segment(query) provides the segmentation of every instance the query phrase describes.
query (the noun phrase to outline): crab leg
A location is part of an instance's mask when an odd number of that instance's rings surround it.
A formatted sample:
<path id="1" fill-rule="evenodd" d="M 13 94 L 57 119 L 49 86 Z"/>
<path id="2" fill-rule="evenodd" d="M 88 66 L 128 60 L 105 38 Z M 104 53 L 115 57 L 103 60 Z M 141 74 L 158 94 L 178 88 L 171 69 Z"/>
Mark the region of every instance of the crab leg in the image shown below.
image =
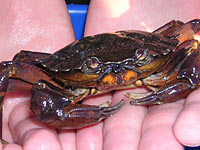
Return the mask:
<path id="1" fill-rule="evenodd" d="M 184 98 L 196 88 L 196 87 L 191 85 L 187 80 L 182 80 L 178 81 L 176 80 L 174 81 L 163 87 L 162 87 L 157 91 L 155 91 L 149 95 L 147 93 L 147 96 L 139 99 L 135 99 L 130 102 L 133 105 L 144 105 L 161 104 L 168 103 L 176 101 L 182 99 L 180 98 Z M 136 97 L 132 97 L 130 93 L 129 97 L 131 98 L 135 98 Z"/>
<path id="2" fill-rule="evenodd" d="M 184 61 L 179 64 L 178 64 L 169 72 L 173 73 L 168 75 L 168 76 L 175 75 L 175 79 L 174 77 L 173 80 L 166 81 L 166 84 L 149 94 L 143 95 L 145 96 L 138 99 L 132 94 L 127 95 L 131 98 L 136 98 L 136 99 L 132 100 L 130 104 L 137 105 L 141 105 L 160 104 L 167 103 L 176 101 L 186 97 L 186 96 L 199 86 L 200 82 L 200 74 L 199 70 L 200 66 L 200 48 L 198 45 L 197 41 L 193 40 L 191 48 L 186 49 L 185 53 L 183 50 L 179 52 L 184 52 L 186 56 L 185 55 Z M 197 46 L 192 45 L 194 44 L 197 45 Z M 191 41 L 187 42 L 190 43 L 190 42 Z"/>
<path id="3" fill-rule="evenodd" d="M 36 62 L 40 59 L 44 59 L 50 56 L 51 54 L 39 52 L 34 52 L 22 50 L 14 56 L 13 61 L 29 62 L 34 63 L 32 62 Z"/>
<path id="4" fill-rule="evenodd" d="M 0 104 L 2 103 L 5 93 L 5 92 L 7 89 L 8 80 L 9 76 L 9 71 L 8 67 L 12 65 L 12 63 L 8 61 L 9 62 L 1 62 L 0 65 Z"/>
<path id="5" fill-rule="evenodd" d="M 188 40 L 176 48 L 176 53 L 172 53 L 170 57 L 171 57 L 162 68 L 160 68 L 159 72 L 151 75 L 143 79 L 142 80 L 143 84 L 149 88 L 149 86 L 155 87 L 158 88 L 172 81 L 172 80 L 176 80 L 180 70 L 184 68 L 182 67 L 185 66 L 188 64 L 190 64 L 190 61 L 188 61 L 188 59 L 191 60 L 191 63 L 193 60 L 188 57 L 192 57 L 187 53 L 194 51 L 198 51 L 197 49 L 198 45 L 198 41 L 194 40 Z M 189 65 L 188 67 L 187 70 L 191 70 Z M 191 64 L 191 68 L 192 66 L 194 64 Z M 185 63 L 186 61 L 187 63 L 187 64 Z"/>
<path id="6" fill-rule="evenodd" d="M 12 90 L 11 91 L 20 91 L 24 90 L 23 86 L 21 85 L 25 84 L 24 85 L 28 84 L 31 85 L 41 79 L 46 80 L 51 80 L 51 77 L 44 71 L 40 68 L 34 65 L 37 63 L 38 63 L 38 59 L 44 59 L 48 57 L 49 57 L 50 54 L 46 53 L 42 53 L 26 51 L 20 51 L 19 53 L 14 56 L 13 61 L 4 61 L 0 63 L 0 101 L 1 103 L 5 94 L 5 91 L 9 91 L 11 88 Z M 17 81 L 13 86 L 11 86 L 9 84 L 10 89 L 7 89 L 8 81 L 10 78 L 22 81 L 19 85 Z"/>
<path id="7" fill-rule="evenodd" d="M 178 21 L 173 20 L 159 28 L 152 32 L 155 33 L 160 34 L 171 37 L 171 38 L 178 39 L 178 40 L 180 44 L 187 40 L 195 39 L 194 38 L 194 34 L 200 31 L 200 20 L 198 19 L 194 19 L 184 24 L 183 22 L 176 20 Z"/>
<path id="8" fill-rule="evenodd" d="M 169 22 L 157 29 L 153 31 L 153 33 L 165 35 L 169 35 L 168 34 L 173 32 L 179 27 L 183 25 L 184 25 L 184 23 L 178 20 L 176 21 L 177 20 L 173 20 Z"/>
<path id="9" fill-rule="evenodd" d="M 16 61 L 14 64 L 12 61 L 4 61 L 0 63 L 0 103 L 1 105 L 5 94 L 5 92 L 7 89 L 8 82 L 9 78 L 21 78 L 21 80 L 30 83 L 38 81 L 37 77 L 35 76 L 33 77 L 35 77 L 34 81 L 28 74 L 31 72 L 28 73 L 27 69 L 31 69 L 32 68 L 34 70 L 38 69 L 32 65 L 28 64 L 31 62 L 32 63 L 36 62 L 36 59 L 41 58 L 45 58 L 49 56 L 49 54 L 45 53 L 32 52 L 26 51 L 22 51 L 17 54 L 16 54 L 14 58 L 12 59 Z M 16 89 L 18 89 L 19 91 L 19 86 L 15 85 L 14 85 Z M 44 73 L 41 73 L 42 76 L 46 78 L 47 76 L 45 77 Z"/>
<path id="10" fill-rule="evenodd" d="M 73 129 L 82 127 L 99 122 L 103 119 L 108 117 L 117 112 L 124 103 L 124 101 L 123 100 L 117 104 L 113 106 L 109 107 L 109 102 L 107 102 L 99 106 L 88 105 L 82 104 L 74 104 L 69 95 L 67 97 L 62 94 L 61 90 L 63 89 L 59 89 L 55 87 L 51 84 L 45 81 L 39 81 L 33 85 L 32 92 L 31 105 L 31 109 L 35 116 L 41 121 L 45 122 L 51 126 L 58 128 Z"/>
<path id="11" fill-rule="evenodd" d="M 124 103 L 123 99 L 122 101 L 121 101 L 115 105 L 110 107 L 108 105 L 105 107 L 89 105 L 79 104 L 70 104 L 65 107 L 64 108 L 64 118 L 61 119 L 63 120 L 54 119 L 56 120 L 47 121 L 47 124 L 54 127 L 59 128 L 71 129 L 75 129 L 87 126 L 93 124 L 97 123 L 106 118 L 109 117 L 118 111 Z M 110 102 L 107 102 L 103 104 L 101 105 L 105 105 L 109 103 Z"/>
<path id="12" fill-rule="evenodd" d="M 199 19 L 196 19 L 192 20 L 186 23 L 173 32 L 167 35 L 169 36 L 176 37 L 174 38 L 178 39 L 180 44 L 187 40 L 191 40 L 194 39 L 194 35 L 198 32 L 200 31 L 200 21 Z"/>

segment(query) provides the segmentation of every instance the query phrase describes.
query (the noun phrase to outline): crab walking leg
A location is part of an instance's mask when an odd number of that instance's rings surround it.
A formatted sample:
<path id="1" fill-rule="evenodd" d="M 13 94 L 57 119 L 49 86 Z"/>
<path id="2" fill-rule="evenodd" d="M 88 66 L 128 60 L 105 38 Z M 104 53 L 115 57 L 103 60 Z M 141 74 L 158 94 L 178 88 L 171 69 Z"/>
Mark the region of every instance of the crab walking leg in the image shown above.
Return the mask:
<path id="1" fill-rule="evenodd" d="M 12 63 L 8 61 L 7 62 L 5 61 L 6 62 L 1 62 L 0 65 L 0 103 L 1 105 L 6 91 L 7 90 L 7 86 L 9 77 L 9 71 L 8 67 L 12 65 Z"/>
<path id="2" fill-rule="evenodd" d="M 184 25 L 184 23 L 178 20 L 176 21 L 177 20 L 173 20 L 169 22 L 164 25 L 153 31 L 153 33 L 165 35 L 167 35 L 173 32 L 179 27 L 183 25 Z"/>
<path id="3" fill-rule="evenodd" d="M 131 101 L 131 104 L 136 105 L 159 104 L 172 102 L 182 99 L 180 98 L 184 98 L 190 94 L 193 90 L 197 89 L 200 84 L 200 47 L 197 42 L 197 46 L 192 46 L 193 48 L 187 50 L 185 53 L 187 55 L 186 59 L 182 62 L 180 67 L 175 67 L 173 72 L 177 72 L 176 76 L 173 80 L 162 86 L 157 90 L 146 96 L 141 98 L 137 99 Z M 131 98 L 135 98 L 133 94 L 129 94 L 130 99 Z"/>
<path id="4" fill-rule="evenodd" d="M 200 30 L 200 21 L 199 19 L 196 19 L 192 20 L 186 23 L 178 28 L 173 32 L 167 35 L 167 36 L 171 36 L 176 38 L 177 39 L 178 39 L 180 44 L 187 40 L 191 40 L 194 39 L 195 34 L 199 32 Z"/>
<path id="5" fill-rule="evenodd" d="M 189 40 L 187 41 L 186 41 L 176 48 L 175 53 L 172 53 L 170 57 L 173 58 L 168 60 L 165 64 L 160 70 L 160 71 L 149 76 L 143 79 L 142 80 L 143 84 L 148 88 L 153 91 L 156 91 L 153 89 L 157 89 L 160 87 L 165 86 L 165 85 L 173 80 L 177 80 L 177 76 L 182 74 L 189 72 L 187 73 L 192 73 L 192 67 L 194 67 L 195 64 L 191 64 L 198 56 L 194 56 L 197 50 L 197 53 L 199 50 L 197 49 L 199 44 L 200 43 L 196 40 Z M 143 96 L 140 94 L 138 94 L 137 98 L 139 95 Z M 186 64 L 190 64 L 191 66 L 190 66 Z M 191 52 L 192 54 L 192 55 L 190 54 Z M 198 71 L 198 66 L 197 69 Z"/>
<path id="6" fill-rule="evenodd" d="M 191 85 L 187 80 L 176 80 L 172 82 L 163 87 L 162 87 L 157 91 L 156 91 L 145 97 L 139 99 L 135 99 L 130 102 L 130 104 L 135 105 L 144 105 L 161 104 L 168 103 L 177 101 L 181 99 L 182 98 L 184 98 L 196 88 L 196 87 Z M 132 97 L 130 93 L 128 96 L 128 97 L 133 98 L 135 98 L 134 95 Z"/>
<path id="7" fill-rule="evenodd" d="M 90 124 L 94 124 L 101 121 L 101 120 L 106 118 L 117 112 L 124 103 L 124 101 L 123 100 L 117 104 L 113 106 L 109 107 L 109 102 L 107 102 L 99 106 L 88 105 L 80 104 L 73 104 L 72 100 L 70 100 L 74 98 L 69 99 L 70 96 L 65 97 L 61 91 L 63 89 L 59 89 L 53 85 L 45 81 L 39 81 L 33 85 L 32 92 L 31 105 L 31 109 L 34 114 L 38 119 L 39 120 L 44 122 L 52 126 L 57 128 L 74 129 L 90 125 Z"/>
<path id="8" fill-rule="evenodd" d="M 2 126 L 3 112 L 2 108 L 3 110 L 2 104 L 3 106 L 3 101 L 5 94 L 6 90 L 7 90 L 9 71 L 7 68 L 11 65 L 11 62 L 1 62 L 0 65 L 0 138 L 3 143 L 2 134 Z"/>
<path id="9" fill-rule="evenodd" d="M 31 77 L 27 75 L 28 73 L 27 69 L 31 68 L 31 67 L 35 69 L 33 70 L 36 70 L 34 66 L 27 63 L 27 65 L 25 62 L 33 63 L 37 61 L 36 59 L 40 59 L 48 57 L 51 54 L 44 53 L 32 52 L 26 51 L 22 51 L 17 54 L 16 54 L 14 58 L 12 59 L 16 61 L 14 64 L 12 61 L 4 61 L 0 63 L 0 105 L 2 105 L 3 100 L 5 93 L 6 92 L 9 78 L 21 78 L 22 81 L 24 77 L 24 81 L 30 83 L 38 81 L 38 80 L 35 75 L 35 80 L 33 80 L 28 77 Z M 17 85 L 15 85 L 16 87 L 16 89 L 18 89 Z M 0 109 L 2 112 L 2 106 Z M 42 75 L 43 77 L 45 76 L 43 75 Z M 23 73 L 18 73 L 21 72 Z"/>
<path id="10" fill-rule="evenodd" d="M 38 62 L 38 60 L 47 58 L 52 54 L 38 52 L 34 52 L 22 50 L 14 56 L 13 61 L 29 62 Z"/>
<path id="11" fill-rule="evenodd" d="M 155 33 L 161 34 L 166 36 L 170 36 L 174 38 L 179 40 L 179 43 L 183 43 L 184 41 L 194 39 L 195 32 L 196 33 L 200 31 L 200 19 L 194 19 L 184 24 L 183 22 L 176 20 L 178 21 L 173 20 L 152 32 Z"/>

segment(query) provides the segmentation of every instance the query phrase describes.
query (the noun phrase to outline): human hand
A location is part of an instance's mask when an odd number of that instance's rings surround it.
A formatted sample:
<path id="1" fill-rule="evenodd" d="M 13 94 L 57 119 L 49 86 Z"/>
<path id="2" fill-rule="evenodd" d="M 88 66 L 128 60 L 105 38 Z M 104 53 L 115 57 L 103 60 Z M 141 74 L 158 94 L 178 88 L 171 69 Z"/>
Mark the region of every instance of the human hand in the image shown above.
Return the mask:
<path id="1" fill-rule="evenodd" d="M 198 112 L 198 89 L 187 98 L 185 105 L 181 102 L 152 107 L 147 110 L 145 107 L 133 106 L 129 105 L 129 101 L 118 113 L 107 119 L 103 123 L 77 130 L 77 133 L 73 130 L 68 131 L 49 129 L 33 121 L 31 114 L 29 112 L 28 101 L 29 97 L 21 93 L 11 94 L 7 94 L 5 98 L 5 124 L 9 123 L 9 130 L 5 129 L 5 131 L 11 132 L 13 137 L 19 145 L 7 145 L 5 149 L 11 146 L 21 149 L 39 149 L 42 147 L 49 147 L 53 149 L 115 149 L 143 149 L 183 149 L 182 144 L 190 145 L 199 144 L 199 138 L 197 133 L 199 133 L 198 125 L 200 121 L 197 116 Z M 19 1 L 11 4 L 16 12 L 8 17 L 3 18 L 7 22 L 1 27 L 2 39 L 0 42 L 1 49 L 13 52 L 1 55 L 2 60 L 10 58 L 18 51 L 22 49 L 38 50 L 42 50 L 50 53 L 63 47 L 74 39 L 71 27 L 66 20 L 64 4 L 59 1 L 26 2 Z M 181 1 L 168 1 L 163 3 L 146 1 L 125 1 L 121 2 L 109 0 L 99 1 L 91 1 L 86 26 L 85 35 L 90 35 L 105 32 L 113 32 L 117 30 L 132 29 L 153 30 L 171 20 L 175 19 L 179 19 L 183 21 L 187 21 L 198 16 L 195 7 L 199 4 L 186 4 Z M 132 90 L 125 90 L 117 91 L 114 95 L 108 94 L 85 100 L 85 103 L 99 104 L 106 100 L 111 99 L 115 103 L 124 98 L 123 94 L 129 91 L 135 92 L 144 90 L 139 88 Z M 176 4 L 171 3 L 183 3 L 178 9 Z M 19 15 L 18 18 L 14 16 L 15 13 Z M 185 8 L 190 8 L 186 13 Z M 190 9 L 192 5 L 195 9 Z"/>
<path id="2" fill-rule="evenodd" d="M 183 101 L 157 106 L 150 107 L 147 109 L 143 107 L 131 106 L 127 103 L 127 105 L 123 106 L 121 110 L 112 117 L 109 118 L 104 121 L 103 132 L 104 141 L 103 146 L 104 149 L 142 149 L 140 150 L 149 149 L 183 149 L 183 145 L 195 146 L 200 144 L 199 130 L 198 103 L 198 90 L 196 90 L 186 99 L 185 103 Z M 110 32 L 127 29 L 135 29 L 152 31 L 163 25 L 169 21 L 174 19 L 181 20 L 185 22 L 198 17 L 198 5 L 196 2 L 192 1 L 185 3 L 182 1 L 147 1 L 149 0 L 141 1 L 127 1 L 122 2 L 118 1 L 96 1 L 90 4 L 90 8 L 95 8 L 93 13 L 89 12 L 87 17 L 90 22 L 86 24 L 86 34 L 88 35 L 105 32 Z M 127 90 L 123 90 L 121 91 L 117 91 L 112 97 L 112 102 L 117 102 L 123 98 L 123 94 L 127 92 Z M 139 88 L 132 90 L 134 92 L 141 92 Z M 93 17 L 90 15 L 95 14 Z"/>
<path id="3" fill-rule="evenodd" d="M 74 40 L 74 35 L 72 27 L 69 16 L 67 13 L 67 9 L 64 1 L 51 0 L 50 2 L 46 0 L 40 1 L 35 0 L 27 1 L 22 0 L 16 1 L 9 0 L 7 1 L 1 1 L 1 24 L 0 28 L 1 32 L 0 46 L 1 52 L 1 61 L 6 60 L 12 60 L 12 57 L 18 52 L 23 49 L 24 50 L 41 51 L 43 52 L 52 53 L 62 48 L 70 43 Z M 50 129 L 34 121 L 33 117 L 29 109 L 30 97 L 30 93 L 24 92 L 8 92 L 5 96 L 4 101 L 3 118 L 4 116 L 3 125 L 3 138 L 9 142 L 14 142 L 18 144 L 7 144 L 3 149 L 38 149 L 50 147 L 52 149 L 61 149 L 62 134 L 58 135 L 55 129 Z M 71 131 L 66 131 L 69 132 L 67 142 L 64 143 L 63 146 L 69 142 L 69 148 L 71 145 L 75 146 L 75 133 Z"/>

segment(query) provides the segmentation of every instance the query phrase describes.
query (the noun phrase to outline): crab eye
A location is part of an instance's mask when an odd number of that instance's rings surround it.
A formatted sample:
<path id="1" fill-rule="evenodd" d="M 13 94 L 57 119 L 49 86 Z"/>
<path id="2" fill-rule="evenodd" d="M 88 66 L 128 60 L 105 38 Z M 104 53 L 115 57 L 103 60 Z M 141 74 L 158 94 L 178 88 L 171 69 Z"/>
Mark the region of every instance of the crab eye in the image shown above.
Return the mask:
<path id="1" fill-rule="evenodd" d="M 90 57 L 92 58 L 88 58 L 84 63 L 81 69 L 82 72 L 87 73 L 98 73 L 96 72 L 100 71 L 100 64 L 99 60 L 95 57 Z"/>
<path id="2" fill-rule="evenodd" d="M 136 58 L 139 60 L 144 60 L 148 55 L 148 50 L 147 49 L 143 50 L 145 49 L 137 49 L 135 53 Z"/>
<path id="3" fill-rule="evenodd" d="M 94 69 L 98 67 L 99 63 L 98 59 L 95 57 L 90 57 L 92 58 L 88 58 L 86 61 L 86 64 L 89 68 Z"/>

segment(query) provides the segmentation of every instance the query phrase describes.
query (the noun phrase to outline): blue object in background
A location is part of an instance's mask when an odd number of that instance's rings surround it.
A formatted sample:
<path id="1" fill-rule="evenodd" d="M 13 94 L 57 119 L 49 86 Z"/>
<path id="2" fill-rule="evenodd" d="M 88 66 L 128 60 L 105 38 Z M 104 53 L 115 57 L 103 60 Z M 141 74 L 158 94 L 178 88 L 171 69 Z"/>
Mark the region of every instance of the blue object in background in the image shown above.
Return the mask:
<path id="1" fill-rule="evenodd" d="M 67 5 L 71 19 L 75 34 L 77 40 L 78 39 L 79 39 L 83 37 L 85 25 L 86 18 L 88 9 L 88 5 L 81 5 L 73 4 L 69 4 Z M 200 147 L 185 147 L 185 150 L 200 150 Z"/>
<path id="2" fill-rule="evenodd" d="M 88 8 L 88 5 L 80 5 L 74 4 L 71 4 L 67 5 L 71 19 L 75 34 L 76 39 L 79 39 L 83 37 L 85 24 Z"/>

